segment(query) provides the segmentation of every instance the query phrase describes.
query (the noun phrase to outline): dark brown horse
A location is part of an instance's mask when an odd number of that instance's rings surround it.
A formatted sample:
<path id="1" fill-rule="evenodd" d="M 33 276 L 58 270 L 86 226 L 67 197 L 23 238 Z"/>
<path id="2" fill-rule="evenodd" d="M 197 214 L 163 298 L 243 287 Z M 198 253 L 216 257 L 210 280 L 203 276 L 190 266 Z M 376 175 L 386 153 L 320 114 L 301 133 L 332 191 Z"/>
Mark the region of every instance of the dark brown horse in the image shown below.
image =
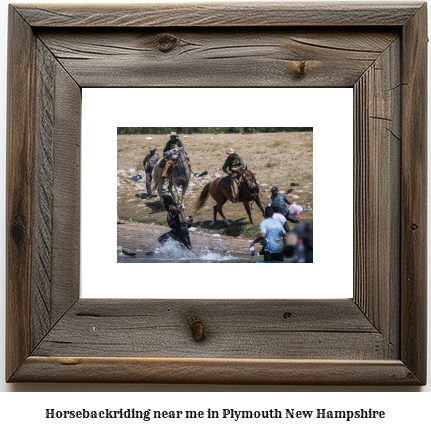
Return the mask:
<path id="1" fill-rule="evenodd" d="M 194 211 L 197 211 L 204 206 L 210 194 L 217 204 L 214 207 L 214 219 L 210 224 L 211 227 L 216 221 L 217 213 L 219 213 L 226 223 L 230 225 L 229 221 L 225 217 L 222 211 L 222 207 L 229 198 L 228 193 L 228 189 L 219 187 L 222 177 L 219 177 L 206 184 L 194 206 Z M 251 213 L 249 202 L 256 202 L 262 213 L 264 216 L 264 210 L 261 203 L 259 193 L 259 186 L 254 175 L 246 166 L 241 172 L 241 176 L 239 188 L 239 202 L 242 202 L 250 219 L 250 223 L 254 224 Z"/>

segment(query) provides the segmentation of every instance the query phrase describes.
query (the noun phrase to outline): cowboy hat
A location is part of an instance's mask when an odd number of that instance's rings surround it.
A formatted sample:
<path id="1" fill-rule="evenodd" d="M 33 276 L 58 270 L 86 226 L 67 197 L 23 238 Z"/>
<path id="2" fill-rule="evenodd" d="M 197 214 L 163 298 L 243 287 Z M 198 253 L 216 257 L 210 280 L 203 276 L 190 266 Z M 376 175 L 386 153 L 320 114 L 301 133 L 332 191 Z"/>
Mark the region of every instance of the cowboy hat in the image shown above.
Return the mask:
<path id="1" fill-rule="evenodd" d="M 175 132 L 171 132 L 170 134 L 171 138 L 173 136 L 178 137 L 179 135 Z"/>
<path id="2" fill-rule="evenodd" d="M 227 154 L 236 154 L 236 151 L 231 148 L 228 152 L 225 153 Z"/>

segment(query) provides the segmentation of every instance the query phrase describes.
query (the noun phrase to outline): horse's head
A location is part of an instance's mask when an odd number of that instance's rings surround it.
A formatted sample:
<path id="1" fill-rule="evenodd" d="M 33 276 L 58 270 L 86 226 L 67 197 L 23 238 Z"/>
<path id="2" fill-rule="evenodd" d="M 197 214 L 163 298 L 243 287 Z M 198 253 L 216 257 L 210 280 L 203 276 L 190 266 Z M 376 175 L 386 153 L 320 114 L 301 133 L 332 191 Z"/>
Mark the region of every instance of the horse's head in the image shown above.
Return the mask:
<path id="1" fill-rule="evenodd" d="M 246 184 L 249 189 L 252 190 L 257 186 L 257 182 L 255 178 L 253 173 L 249 170 L 247 170 L 247 165 L 242 171 L 242 179 Z"/>
<path id="2" fill-rule="evenodd" d="M 186 155 L 185 154 L 181 148 L 178 147 L 174 149 L 179 151 L 177 151 L 177 153 L 176 158 L 173 160 L 176 160 L 176 167 L 173 175 L 178 177 L 183 182 L 187 180 L 188 181 L 190 177 L 190 170 Z"/>
<path id="3" fill-rule="evenodd" d="M 164 157 L 168 159 L 176 160 L 178 157 L 180 152 L 180 148 L 178 147 L 177 147 L 165 152 L 164 153 Z"/>

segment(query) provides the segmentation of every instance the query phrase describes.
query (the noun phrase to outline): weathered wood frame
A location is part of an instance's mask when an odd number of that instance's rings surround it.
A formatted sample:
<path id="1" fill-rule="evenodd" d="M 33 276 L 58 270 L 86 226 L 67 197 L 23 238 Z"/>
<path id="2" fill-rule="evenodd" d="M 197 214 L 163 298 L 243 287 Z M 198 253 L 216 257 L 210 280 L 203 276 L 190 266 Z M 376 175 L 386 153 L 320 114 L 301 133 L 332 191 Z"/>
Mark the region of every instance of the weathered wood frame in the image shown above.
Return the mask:
<path id="1" fill-rule="evenodd" d="M 10 6 L 9 21 L 7 152 L 7 351 L 6 378 L 9 382 L 35 381 L 100 382 L 164 382 L 302 384 L 360 384 L 421 385 L 426 384 L 426 253 L 427 223 L 426 52 L 427 38 L 426 3 L 400 4 L 336 3 L 322 4 L 242 4 L 77 6 L 51 5 Z M 134 87 L 182 86 L 305 87 L 353 87 L 355 104 L 354 157 L 354 298 L 342 300 L 92 300 L 79 298 L 80 117 L 81 113 L 81 87 Z"/>

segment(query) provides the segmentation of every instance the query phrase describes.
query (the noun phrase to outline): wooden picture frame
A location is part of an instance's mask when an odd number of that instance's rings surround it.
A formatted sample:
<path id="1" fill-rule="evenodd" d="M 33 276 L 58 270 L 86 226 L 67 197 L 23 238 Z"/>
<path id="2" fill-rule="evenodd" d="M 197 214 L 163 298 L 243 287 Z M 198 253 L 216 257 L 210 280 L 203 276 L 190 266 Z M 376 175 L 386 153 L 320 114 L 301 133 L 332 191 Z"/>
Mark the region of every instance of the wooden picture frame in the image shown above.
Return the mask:
<path id="1" fill-rule="evenodd" d="M 7 302 L 6 379 L 10 382 L 142 382 L 260 384 L 424 385 L 426 381 L 427 145 L 427 94 L 426 77 L 427 16 L 425 3 L 346 3 L 311 4 L 265 3 L 154 5 L 11 5 L 9 11 L 7 154 Z M 354 91 L 354 299 L 320 300 L 98 300 L 80 299 L 80 252 L 79 245 L 81 88 L 86 87 L 352 87 Z"/>

